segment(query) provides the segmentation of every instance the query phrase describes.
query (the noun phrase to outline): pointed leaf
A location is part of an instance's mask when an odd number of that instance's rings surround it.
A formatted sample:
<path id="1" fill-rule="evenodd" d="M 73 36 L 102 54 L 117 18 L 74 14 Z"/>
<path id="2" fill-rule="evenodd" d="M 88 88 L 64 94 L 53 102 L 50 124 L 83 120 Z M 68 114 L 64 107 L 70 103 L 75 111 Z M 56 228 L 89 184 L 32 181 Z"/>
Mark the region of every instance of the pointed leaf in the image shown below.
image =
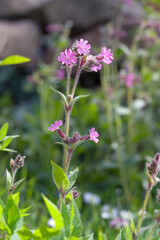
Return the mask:
<path id="1" fill-rule="evenodd" d="M 20 193 L 18 192 L 14 194 L 12 194 L 12 198 L 16 205 L 18 206 L 19 205 L 20 197 Z"/>
<path id="2" fill-rule="evenodd" d="M 65 203 L 68 204 L 72 201 L 73 197 L 73 192 L 71 191 L 66 195 L 65 199 Z"/>
<path id="3" fill-rule="evenodd" d="M 25 178 L 24 178 L 22 179 L 21 179 L 14 184 L 13 187 L 13 191 L 23 182 Z"/>
<path id="4" fill-rule="evenodd" d="M 29 216 L 31 214 L 29 213 L 25 213 L 33 206 L 29 206 L 29 207 L 22 209 L 20 209 L 20 216 L 22 217 Z"/>
<path id="5" fill-rule="evenodd" d="M 7 169 L 6 170 L 6 180 L 7 190 L 9 190 L 11 185 L 12 178 L 10 173 L 9 173 Z"/>
<path id="6" fill-rule="evenodd" d="M 93 240 L 93 233 L 87 236 L 81 237 L 80 240 Z M 105 240 L 107 239 L 103 239 L 101 240 Z M 100 239 L 99 238 L 99 240 L 100 240 Z"/>
<path id="7" fill-rule="evenodd" d="M 125 229 L 123 227 L 120 231 L 120 232 L 117 237 L 116 240 L 127 240 L 125 233 Z"/>
<path id="8" fill-rule="evenodd" d="M 33 239 L 33 233 L 28 229 L 24 226 L 17 232 L 20 237 L 21 240 L 29 240 Z"/>
<path id="9" fill-rule="evenodd" d="M 1 146 L 1 150 L 2 150 L 8 146 L 12 140 L 12 137 L 8 137 L 10 138 L 6 138 L 3 142 Z"/>
<path id="10" fill-rule="evenodd" d="M 56 144 L 62 145 L 68 149 L 69 149 L 69 146 L 66 144 L 62 142 L 53 142 Z"/>
<path id="11" fill-rule="evenodd" d="M 78 237 L 82 236 L 81 235 L 82 229 L 82 223 L 80 217 L 79 211 L 76 204 L 75 200 L 73 198 L 71 205 L 71 236 Z"/>
<path id="12" fill-rule="evenodd" d="M 21 135 L 12 135 L 10 136 L 5 136 L 3 140 L 7 140 L 6 139 L 11 137 L 13 139 L 19 137 Z"/>
<path id="13" fill-rule="evenodd" d="M 6 135 L 8 130 L 8 123 L 5 123 L 0 130 L 0 141 L 2 141 Z"/>
<path id="14" fill-rule="evenodd" d="M 55 204 L 54 204 L 42 194 L 43 199 L 48 210 L 52 218 L 54 219 L 55 223 L 55 229 L 58 230 L 62 229 L 64 226 L 63 219 L 60 212 Z"/>
<path id="15" fill-rule="evenodd" d="M 60 209 L 62 217 L 63 217 L 65 231 L 65 235 L 66 237 L 70 237 L 70 230 L 71 232 L 70 227 L 70 215 L 69 211 L 67 207 L 64 203 L 62 199 L 61 204 L 61 209 Z"/>
<path id="16" fill-rule="evenodd" d="M 16 153 L 17 151 L 11 149 L 5 148 L 1 151 L 13 152 Z"/>
<path id="17" fill-rule="evenodd" d="M 0 61 L 0 65 L 9 65 L 18 64 L 25 63 L 30 61 L 30 59 L 19 55 L 11 55 L 13 56 L 9 56 L 4 59 Z"/>
<path id="18" fill-rule="evenodd" d="M 84 98 L 90 96 L 90 94 L 86 95 L 81 95 L 77 96 L 72 100 L 71 104 L 73 104 L 79 100 L 79 99 Z"/>
<path id="19" fill-rule="evenodd" d="M 52 168 L 52 175 L 55 183 L 58 189 L 61 190 L 59 189 L 67 190 L 69 186 L 69 182 L 67 178 L 66 174 L 65 174 L 63 169 L 52 161 L 51 160 Z"/>
<path id="20" fill-rule="evenodd" d="M 98 233 L 98 240 L 107 240 L 107 238 L 105 234 L 101 231 Z"/>
<path id="21" fill-rule="evenodd" d="M 77 177 L 77 176 L 79 169 L 77 168 L 75 169 L 73 170 L 75 171 L 70 171 L 67 177 L 68 177 L 69 183 L 69 189 L 73 187 L 72 186 L 75 184 Z"/>
<path id="22" fill-rule="evenodd" d="M 54 92 L 59 94 L 62 98 L 63 102 L 68 106 L 67 100 L 64 94 L 58 91 L 52 87 L 51 88 Z"/>

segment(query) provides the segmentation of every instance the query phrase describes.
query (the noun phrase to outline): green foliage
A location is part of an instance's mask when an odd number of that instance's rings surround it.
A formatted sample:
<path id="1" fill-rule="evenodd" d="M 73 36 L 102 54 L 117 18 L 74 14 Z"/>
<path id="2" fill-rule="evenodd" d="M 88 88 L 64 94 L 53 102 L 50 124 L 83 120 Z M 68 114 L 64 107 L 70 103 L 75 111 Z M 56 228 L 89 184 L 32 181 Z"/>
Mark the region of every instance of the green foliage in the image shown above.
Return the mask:
<path id="1" fill-rule="evenodd" d="M 18 137 L 18 135 L 10 136 L 5 136 L 7 135 L 8 127 L 8 123 L 6 123 L 1 127 L 0 132 L 0 151 L 16 152 L 15 150 L 9 149 L 7 148 L 10 143 L 11 143 L 12 139 Z"/>
<path id="2" fill-rule="evenodd" d="M 56 185 L 59 190 L 64 189 L 62 190 L 67 190 L 69 186 L 69 182 L 65 173 L 64 174 L 64 170 L 62 168 L 52 161 L 51 160 L 52 169 L 52 173 L 53 179 Z"/>
<path id="3" fill-rule="evenodd" d="M 19 64 L 29 62 L 30 60 L 31 59 L 18 55 L 14 55 L 12 56 L 6 57 L 6 58 L 0 61 L 0 66 L 7 65 Z"/>

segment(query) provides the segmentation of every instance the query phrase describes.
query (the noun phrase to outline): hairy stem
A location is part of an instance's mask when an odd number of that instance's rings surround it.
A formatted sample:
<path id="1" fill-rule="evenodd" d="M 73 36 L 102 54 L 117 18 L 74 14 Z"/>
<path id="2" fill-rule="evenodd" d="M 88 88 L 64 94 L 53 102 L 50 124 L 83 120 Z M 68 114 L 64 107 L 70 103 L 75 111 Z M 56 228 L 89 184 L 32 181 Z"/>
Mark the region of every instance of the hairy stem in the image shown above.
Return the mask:
<path id="1" fill-rule="evenodd" d="M 77 70 L 75 79 L 72 90 L 72 95 L 71 93 L 73 99 L 75 92 L 78 82 L 80 74 L 82 68 L 80 64 L 80 62 Z"/>
<path id="2" fill-rule="evenodd" d="M 152 187 L 150 186 L 147 191 L 143 205 L 143 206 L 140 218 L 137 226 L 137 231 L 136 229 L 137 234 L 135 239 L 137 239 L 138 234 L 143 220 L 144 212 L 145 212 L 149 197 Z"/>
<path id="3" fill-rule="evenodd" d="M 159 223 L 157 220 L 153 227 L 146 240 L 149 240 L 151 237 L 155 229 Z"/>

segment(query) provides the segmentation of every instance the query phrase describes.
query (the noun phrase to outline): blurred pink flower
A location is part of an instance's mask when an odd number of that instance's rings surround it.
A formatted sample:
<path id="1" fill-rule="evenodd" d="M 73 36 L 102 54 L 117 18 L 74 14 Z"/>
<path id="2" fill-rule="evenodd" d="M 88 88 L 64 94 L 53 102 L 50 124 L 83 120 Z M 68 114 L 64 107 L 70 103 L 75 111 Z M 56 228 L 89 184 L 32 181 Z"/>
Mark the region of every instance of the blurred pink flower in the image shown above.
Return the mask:
<path id="1" fill-rule="evenodd" d="M 129 5 L 132 3 L 132 0 L 123 0 L 123 3 Z"/>
<path id="2" fill-rule="evenodd" d="M 63 80 L 65 77 L 65 70 L 63 69 L 58 69 L 57 74 L 58 81 L 59 80 Z"/>
<path id="3" fill-rule="evenodd" d="M 64 28 L 64 26 L 60 24 L 48 24 L 45 28 L 46 31 L 49 32 L 63 32 Z"/>
<path id="4" fill-rule="evenodd" d="M 72 50 L 70 49 L 67 50 L 66 48 L 65 51 L 60 53 L 60 56 L 58 56 L 58 61 L 62 63 L 62 64 L 66 64 L 66 66 L 73 66 L 76 62 L 77 64 L 77 57 L 75 57 L 77 53 L 76 52 L 72 52 Z"/>
<path id="5" fill-rule="evenodd" d="M 117 229 L 127 225 L 128 224 L 129 224 L 128 220 L 124 219 L 119 217 L 120 218 L 113 219 L 110 223 L 110 227 Z"/>
<path id="6" fill-rule="evenodd" d="M 90 44 L 86 44 L 89 42 L 86 40 L 80 39 L 80 41 L 77 41 L 76 44 L 77 48 L 77 52 L 81 55 L 86 55 L 90 52 L 89 48 L 90 50 L 91 46 Z"/>
<path id="7" fill-rule="evenodd" d="M 122 80 L 125 84 L 127 88 L 131 88 L 134 84 L 140 81 L 140 77 L 135 75 L 136 74 L 131 73 L 129 74 L 125 74 L 127 75 L 121 74 L 119 76 L 120 80 Z"/>
<path id="8" fill-rule="evenodd" d="M 97 57 L 101 58 L 102 59 L 98 61 L 101 62 L 102 60 L 105 64 L 109 64 L 113 62 L 111 61 L 114 60 L 113 55 L 113 53 L 111 53 L 111 49 L 106 50 L 108 49 L 106 47 L 102 47 L 102 51 L 101 52 Z"/>
<path id="9" fill-rule="evenodd" d="M 90 140 L 92 140 L 96 143 L 98 143 L 99 140 L 96 138 L 99 137 L 99 133 L 98 135 L 97 131 L 95 131 L 95 128 L 91 128 L 92 129 L 88 131 L 90 132 L 89 138 L 90 136 Z"/>
<path id="10" fill-rule="evenodd" d="M 53 131 L 58 130 L 61 125 L 63 124 L 62 120 L 58 120 L 60 121 L 56 121 L 54 122 L 56 123 L 52 124 L 51 125 L 48 129 L 49 130 L 53 132 Z"/>

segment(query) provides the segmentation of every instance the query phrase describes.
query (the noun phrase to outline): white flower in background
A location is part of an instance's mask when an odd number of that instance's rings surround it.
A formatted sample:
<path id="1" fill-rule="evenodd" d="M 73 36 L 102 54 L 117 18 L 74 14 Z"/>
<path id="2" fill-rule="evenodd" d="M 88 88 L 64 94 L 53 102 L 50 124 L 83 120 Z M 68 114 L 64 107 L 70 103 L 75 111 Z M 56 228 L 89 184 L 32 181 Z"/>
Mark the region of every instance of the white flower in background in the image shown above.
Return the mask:
<path id="1" fill-rule="evenodd" d="M 122 209 L 119 214 L 121 215 L 119 216 L 123 219 L 128 220 L 130 220 L 132 216 L 132 219 L 134 217 L 132 213 L 130 211 L 123 209 Z"/>
<path id="2" fill-rule="evenodd" d="M 131 112 L 131 110 L 129 108 L 121 106 L 118 106 L 115 110 L 118 115 L 125 116 L 130 114 Z"/>
<path id="3" fill-rule="evenodd" d="M 85 203 L 95 205 L 99 205 L 101 202 L 101 200 L 99 196 L 95 194 L 88 192 L 87 192 L 83 194 L 83 199 Z"/>
<path id="4" fill-rule="evenodd" d="M 48 222 L 47 223 L 49 227 L 53 228 L 57 225 L 55 225 L 55 220 L 53 218 L 49 218 Z"/>
<path id="5" fill-rule="evenodd" d="M 118 217 L 118 209 L 114 207 L 113 209 L 109 204 L 106 204 L 102 206 L 101 218 L 102 217 L 104 219 L 114 219 Z"/>
<path id="6" fill-rule="evenodd" d="M 137 99 L 133 100 L 132 106 L 134 108 L 132 109 L 139 110 L 143 109 L 146 105 L 146 101 L 142 99 Z"/>

